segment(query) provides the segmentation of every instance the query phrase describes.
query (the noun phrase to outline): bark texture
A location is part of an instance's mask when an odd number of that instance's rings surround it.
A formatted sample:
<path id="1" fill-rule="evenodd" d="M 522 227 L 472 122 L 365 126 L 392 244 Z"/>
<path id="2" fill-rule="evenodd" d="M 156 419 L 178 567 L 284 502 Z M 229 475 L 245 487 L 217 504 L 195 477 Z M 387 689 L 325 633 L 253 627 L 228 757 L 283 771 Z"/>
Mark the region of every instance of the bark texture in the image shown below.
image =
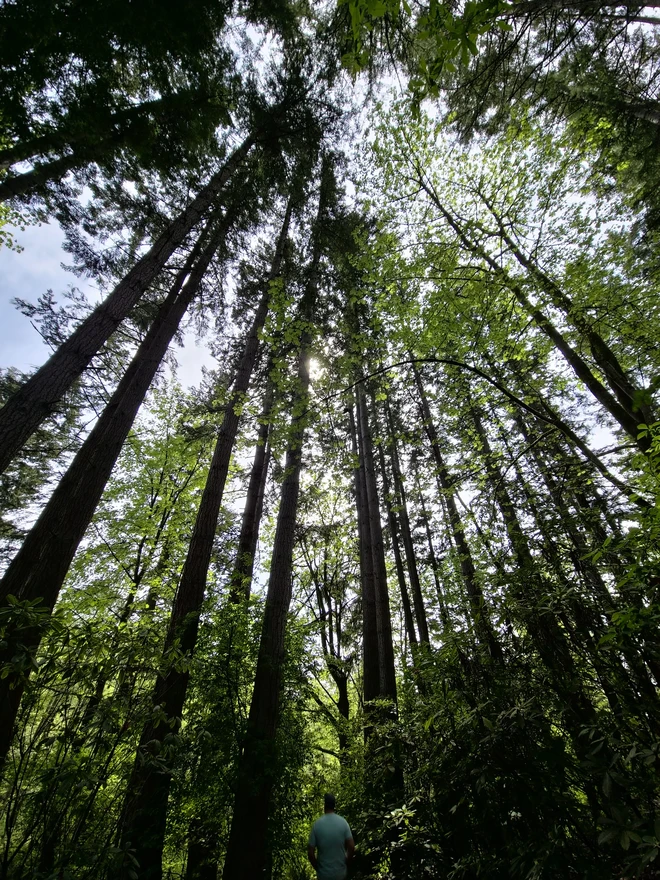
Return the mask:
<path id="1" fill-rule="evenodd" d="M 372 437 L 364 382 L 359 382 L 357 388 L 358 416 L 360 452 L 364 462 L 365 485 L 374 572 L 375 600 L 379 666 L 379 696 L 396 704 L 397 694 L 390 610 L 384 549 L 380 516 L 380 508 L 374 463 Z"/>
<path id="2" fill-rule="evenodd" d="M 197 248 L 181 271 L 132 361 L 109 402 L 13 560 L 0 583 L 0 602 L 5 604 L 10 594 L 22 601 L 39 601 L 48 618 L 54 607 L 71 562 L 94 513 L 109 477 L 149 387 L 186 310 L 196 295 L 202 278 L 227 229 L 223 222 L 196 261 Z M 0 708 L 2 721 L 0 737 L 0 763 L 6 756 L 25 679 L 18 672 L 9 675 L 0 682 Z M 43 627 L 31 627 L 19 636 L 24 650 L 34 655 L 40 643 Z"/>
<path id="3" fill-rule="evenodd" d="M 298 361 L 297 383 L 285 463 L 285 475 L 282 485 L 255 679 L 243 752 L 238 766 L 238 781 L 230 834 L 222 880 L 255 880 L 264 876 L 269 862 L 268 831 L 271 797 L 277 769 L 276 737 L 280 710 L 280 695 L 285 654 L 285 633 L 292 591 L 292 569 L 305 422 L 310 379 L 309 368 L 313 323 L 318 295 L 319 265 L 322 253 L 322 231 L 327 205 L 328 160 L 324 159 L 321 171 L 321 188 L 312 245 L 312 255 L 300 311 L 302 323 Z"/>
<path id="4" fill-rule="evenodd" d="M 174 219 L 107 298 L 93 311 L 51 357 L 7 402 L 0 412 L 0 474 L 4 470 L 43 420 L 49 415 L 73 383 L 85 370 L 94 356 L 115 331 L 157 276 L 176 249 L 204 217 L 222 189 L 246 158 L 256 140 L 252 134 L 233 152 L 227 161 L 186 209 Z"/>
<path id="5" fill-rule="evenodd" d="M 265 392 L 253 462 L 250 474 L 239 539 L 235 565 L 229 582 L 230 599 L 234 604 L 246 603 L 250 596 L 252 578 L 265 492 L 266 483 L 271 453 L 269 442 L 269 422 L 273 399 L 273 386 L 269 379 Z"/>
<path id="6" fill-rule="evenodd" d="M 170 617 L 163 655 L 167 659 L 174 650 L 185 657 L 192 657 L 196 646 L 200 616 L 205 595 L 207 576 L 222 498 L 241 411 L 257 357 L 260 333 L 265 323 L 270 299 L 270 283 L 279 275 L 291 212 L 289 203 L 278 241 L 272 267 L 246 339 L 217 441 Z M 139 866 L 139 880 L 159 880 L 162 876 L 162 858 L 171 776 L 154 758 L 169 733 L 180 725 L 189 679 L 188 669 L 164 660 L 164 667 L 157 679 L 153 693 L 154 717 L 143 729 L 123 809 L 121 834 L 124 847 L 132 849 Z M 131 865 L 125 865 L 123 877 L 130 877 Z"/>
<path id="7" fill-rule="evenodd" d="M 358 451 L 357 432 L 353 407 L 348 411 L 354 463 L 354 487 L 357 513 L 362 613 L 363 679 L 363 695 L 366 703 L 379 696 L 379 666 L 373 564 L 373 560 L 364 474 L 364 462 Z"/>

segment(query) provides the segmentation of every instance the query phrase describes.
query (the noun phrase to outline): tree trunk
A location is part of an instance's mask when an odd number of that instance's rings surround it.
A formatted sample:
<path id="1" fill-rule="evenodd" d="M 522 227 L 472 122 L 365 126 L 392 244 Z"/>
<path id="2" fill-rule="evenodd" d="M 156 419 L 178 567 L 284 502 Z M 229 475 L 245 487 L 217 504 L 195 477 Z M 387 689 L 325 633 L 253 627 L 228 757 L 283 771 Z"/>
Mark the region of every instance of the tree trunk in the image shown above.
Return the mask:
<path id="1" fill-rule="evenodd" d="M 340 617 L 341 613 L 341 603 L 333 609 L 332 596 L 327 579 L 325 576 L 321 585 L 315 577 L 315 583 L 321 628 L 320 632 L 323 652 L 328 671 L 336 685 L 338 693 L 336 704 L 340 717 L 338 722 L 330 712 L 327 717 L 336 728 L 339 742 L 340 762 L 344 767 L 348 762 L 348 724 L 350 712 L 348 689 L 348 672 L 352 661 L 345 661 L 341 655 L 342 642 Z"/>
<path id="2" fill-rule="evenodd" d="M 415 616 L 419 633 L 420 643 L 430 644 L 425 605 L 420 582 L 416 556 L 408 512 L 406 492 L 401 469 L 393 420 L 388 400 L 385 405 L 386 417 L 390 434 L 390 451 L 395 488 L 397 497 L 398 517 L 400 523 L 415 612 Z"/>
<path id="3" fill-rule="evenodd" d="M 197 248 L 181 271 L 115 392 L 64 476 L 0 582 L 0 600 L 4 605 L 11 594 L 21 601 L 40 601 L 48 616 L 52 611 L 76 550 L 88 526 L 140 406 L 186 310 L 196 294 L 202 278 L 226 231 L 224 220 L 190 271 Z M 4 759 L 11 740 L 13 725 L 25 680 L 17 671 L 0 681 L 0 704 L 2 721 L 0 737 L 0 763 Z M 38 648 L 43 627 L 32 627 L 19 636 L 24 650 L 33 655 Z M 11 658 L 13 652 L 10 646 L 7 657 Z"/>
<path id="4" fill-rule="evenodd" d="M 257 545 L 271 451 L 269 441 L 269 422 L 273 399 L 273 385 L 268 379 L 260 419 L 257 442 L 247 492 L 234 568 L 229 581 L 230 601 L 235 604 L 244 604 L 249 600 Z"/>
<path id="5" fill-rule="evenodd" d="M 452 481 L 442 455 L 436 431 L 420 373 L 413 361 L 412 368 L 420 400 L 420 407 L 425 430 L 430 443 L 448 513 L 453 541 L 458 552 L 460 569 L 470 605 L 475 631 L 479 642 L 487 648 L 491 658 L 499 661 L 503 659 L 501 647 L 495 636 L 488 616 L 486 603 L 481 586 L 478 581 L 471 551 L 466 538 L 461 518 L 455 500 Z"/>
<path id="6" fill-rule="evenodd" d="M 231 155 L 224 165 L 185 210 L 171 222 L 148 251 L 129 272 L 113 291 L 82 323 L 51 357 L 7 402 L 0 412 L 0 474 L 4 471 L 12 459 L 39 425 L 54 409 L 56 404 L 86 368 L 94 356 L 126 317 L 178 247 L 205 215 L 218 194 L 247 156 L 255 141 L 255 135 L 250 135 Z"/>
<path id="7" fill-rule="evenodd" d="M 426 535 L 429 554 L 429 562 L 433 573 L 441 619 L 445 630 L 449 630 L 450 622 L 447 607 L 439 575 L 440 567 L 436 554 L 430 524 L 430 519 L 426 507 L 423 492 L 421 486 L 418 467 L 416 458 L 413 458 L 413 465 L 416 488 Z"/>
<path id="8" fill-rule="evenodd" d="M 549 297 L 556 308 L 562 311 L 566 318 L 587 341 L 595 362 L 602 371 L 608 384 L 623 408 L 638 423 L 644 421 L 650 425 L 656 421 L 652 408 L 638 403 L 639 390 L 629 378 L 612 350 L 600 334 L 592 328 L 582 312 L 574 307 L 571 301 L 552 278 L 540 268 L 536 261 L 524 253 L 508 233 L 499 216 L 491 205 L 486 202 L 489 209 L 497 221 L 502 239 L 507 245 L 520 265 L 524 267 Z"/>
<path id="9" fill-rule="evenodd" d="M 604 463 L 560 416 L 556 410 L 538 393 L 535 402 L 539 404 L 543 412 L 539 412 L 534 408 L 530 408 L 540 420 L 549 423 L 558 429 L 584 456 L 587 461 L 613 486 L 619 491 L 632 503 L 644 510 L 649 510 L 653 505 L 645 498 L 641 497 L 635 489 L 627 485 L 612 473 Z M 519 369 L 513 362 L 508 365 L 520 388 L 525 388 L 524 378 L 519 373 Z M 501 383 L 502 379 L 501 369 L 488 358 L 486 358 L 490 371 Z M 521 410 L 528 406 L 523 398 Z M 524 392 L 520 397 L 525 397 Z"/>
<path id="10" fill-rule="evenodd" d="M 586 596 L 590 597 L 589 608 L 578 595 L 571 602 L 579 631 L 587 646 L 600 680 L 615 713 L 619 710 L 619 693 L 633 716 L 647 715 L 655 733 L 657 729 L 660 705 L 657 692 L 644 666 L 643 652 L 627 639 L 622 639 L 621 652 L 625 666 L 613 650 L 603 652 L 590 634 L 592 630 L 599 637 L 604 634 L 604 622 L 612 622 L 612 614 L 620 605 L 620 601 L 610 593 L 597 567 L 591 560 L 591 554 L 597 547 L 590 546 L 581 532 L 577 518 L 570 513 L 561 489 L 537 445 L 533 445 L 531 435 L 523 417 L 517 412 L 514 418 L 519 431 L 529 446 L 531 456 L 553 503 L 560 521 L 562 532 L 570 539 L 569 556 L 574 569 L 583 582 Z M 568 591 L 566 595 L 574 595 L 574 591 Z M 640 696 L 634 694 L 636 688 Z"/>
<path id="11" fill-rule="evenodd" d="M 530 301 L 520 284 L 479 244 L 471 240 L 459 223 L 440 202 L 436 194 L 423 179 L 420 183 L 442 215 L 462 243 L 472 254 L 481 258 L 505 287 L 511 291 L 520 305 L 535 322 L 543 334 L 548 337 L 570 366 L 578 379 L 584 383 L 594 397 L 610 414 L 626 433 L 633 438 L 642 451 L 648 452 L 651 442 L 649 437 L 638 438 L 639 415 L 623 406 L 594 375 L 587 364 L 545 314 Z"/>
<path id="12" fill-rule="evenodd" d="M 352 405 L 348 411 L 354 464 L 354 481 L 357 512 L 362 612 L 363 680 L 363 698 L 366 704 L 379 696 L 379 656 L 376 616 L 376 605 L 373 563 L 364 471 L 364 461 L 358 450 L 357 432 Z"/>
<path id="13" fill-rule="evenodd" d="M 496 463 L 479 411 L 471 404 L 471 416 L 481 448 L 491 489 L 499 507 L 519 571 L 519 585 L 515 587 L 516 609 L 524 626 L 528 629 L 541 658 L 551 674 L 555 689 L 574 715 L 571 726 L 577 739 L 580 734 L 580 725 L 592 723 L 595 717 L 594 708 L 584 692 L 580 675 L 576 668 L 564 630 L 559 624 L 553 611 L 539 614 L 536 607 L 540 601 L 545 603 L 552 592 L 538 569 L 500 470 Z"/>
<path id="14" fill-rule="evenodd" d="M 399 527 L 392 503 L 392 499 L 384 454 L 383 445 L 379 443 L 378 450 L 380 467 L 383 485 L 383 492 L 390 530 L 392 546 L 402 602 L 405 628 L 412 651 L 418 643 L 406 581 L 404 568 L 399 543 Z"/>
<path id="15" fill-rule="evenodd" d="M 373 445 L 364 383 L 360 382 L 357 386 L 358 415 L 360 451 L 364 464 L 366 495 L 374 571 L 374 577 L 379 665 L 379 697 L 392 701 L 395 707 L 397 696 L 391 621 L 384 550 L 380 517 L 380 509 L 373 457 Z"/>
<path id="16" fill-rule="evenodd" d="M 327 207 L 329 164 L 325 157 L 321 171 L 321 189 L 313 239 L 311 263 L 300 311 L 303 324 L 300 340 L 297 383 L 277 522 L 255 679 L 243 752 L 239 761 L 237 790 L 223 874 L 224 880 L 261 880 L 269 866 L 268 827 L 271 796 L 277 770 L 276 734 L 278 726 L 283 666 L 285 658 L 285 631 L 292 591 L 292 567 L 305 427 L 304 413 L 307 407 L 309 387 L 309 365 L 313 322 L 318 294 L 318 276 L 322 242 L 322 228 Z"/>
<path id="17" fill-rule="evenodd" d="M 166 665 L 166 659 L 174 648 L 185 657 L 191 657 L 196 645 L 200 615 L 205 594 L 207 577 L 220 507 L 243 402 L 248 389 L 258 351 L 260 334 L 266 319 L 270 298 L 270 283 L 278 276 L 291 213 L 291 203 L 289 203 L 278 241 L 272 266 L 246 340 L 216 444 L 210 468 L 172 610 L 163 654 L 164 666 L 156 681 L 152 701 L 157 710 L 154 720 L 145 725 L 129 782 L 123 810 L 121 836 L 124 847 L 132 849 L 139 866 L 139 880 L 159 880 L 162 875 L 162 854 L 171 776 L 159 763 L 155 765 L 151 755 L 160 751 L 168 734 L 179 727 L 188 686 L 189 672 L 177 664 Z M 124 865 L 124 876 L 130 877 L 131 865 Z"/>

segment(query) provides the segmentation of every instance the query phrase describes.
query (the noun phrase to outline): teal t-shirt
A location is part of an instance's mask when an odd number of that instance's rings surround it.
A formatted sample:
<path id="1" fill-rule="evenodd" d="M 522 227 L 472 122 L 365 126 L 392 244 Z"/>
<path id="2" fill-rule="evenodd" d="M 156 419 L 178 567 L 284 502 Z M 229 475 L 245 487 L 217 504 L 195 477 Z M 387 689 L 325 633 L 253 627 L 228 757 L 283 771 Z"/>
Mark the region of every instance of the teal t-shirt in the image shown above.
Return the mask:
<path id="1" fill-rule="evenodd" d="M 344 880 L 347 872 L 346 859 L 346 843 L 352 836 L 351 830 L 345 819 L 336 813 L 326 813 L 313 824 L 309 838 L 308 845 L 317 848 L 317 875 L 320 880 Z"/>

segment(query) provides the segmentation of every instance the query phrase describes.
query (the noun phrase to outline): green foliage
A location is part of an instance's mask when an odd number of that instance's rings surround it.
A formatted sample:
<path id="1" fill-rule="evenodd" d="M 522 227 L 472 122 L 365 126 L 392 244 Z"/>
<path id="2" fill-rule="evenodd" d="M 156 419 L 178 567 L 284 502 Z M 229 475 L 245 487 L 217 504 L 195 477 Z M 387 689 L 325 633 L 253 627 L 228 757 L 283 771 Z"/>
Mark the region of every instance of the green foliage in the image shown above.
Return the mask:
<path id="1" fill-rule="evenodd" d="M 277 732 L 263 775 L 274 791 L 267 848 L 271 876 L 300 880 L 312 874 L 305 860 L 306 835 L 329 789 L 355 832 L 355 880 L 416 880 L 427 877 L 550 880 L 651 875 L 658 850 L 660 623 L 660 424 L 654 414 L 660 377 L 655 242 L 657 108 L 653 102 L 657 40 L 609 21 L 615 10 L 482 0 L 455 7 L 384 0 L 340 0 L 336 16 L 313 21 L 353 74 L 392 67 L 408 77 L 408 95 L 375 106 L 350 174 L 358 186 L 350 211 L 341 196 L 343 167 L 312 180 L 321 148 L 330 154 L 345 132 L 332 90 L 338 84 L 302 5 L 190 3 L 177 6 L 93 4 L 79 16 L 67 1 L 42 16 L 34 2 L 2 8 L 5 145 L 42 139 L 30 158 L 79 154 L 84 163 L 116 122 L 122 141 L 97 160 L 104 178 L 87 209 L 71 207 L 69 245 L 79 267 L 110 287 L 217 163 L 239 126 L 262 122 L 258 149 L 243 169 L 248 181 L 222 191 L 223 205 L 242 216 L 207 276 L 198 304 L 198 327 L 213 328 L 218 367 L 192 395 L 160 379 L 122 454 L 71 570 L 53 618 L 37 602 L 10 601 L 0 612 L 1 676 L 19 670 L 26 689 L 2 782 L 2 878 L 141 876 L 131 845 L 119 845 L 134 762 L 171 783 L 162 868 L 171 878 L 218 871 L 227 850 L 264 617 L 264 564 L 272 552 L 285 449 L 306 428 L 293 561 Z M 392 516 L 383 527 L 399 701 L 363 701 L 363 579 L 354 497 L 360 453 L 349 436 L 353 389 L 363 375 L 376 404 L 372 428 L 376 453 L 397 447 L 410 518 L 410 552 L 416 564 L 431 643 L 417 645 L 402 610 L 412 571 L 394 558 L 403 492 L 391 496 Z M 242 340 L 272 260 L 269 242 L 292 190 L 295 207 L 280 278 L 270 282 L 270 308 L 256 381 L 235 407 L 242 420 L 217 529 L 194 653 L 165 636 Z M 185 242 L 94 367 L 94 376 L 38 432 L 0 483 L 3 550 L 7 559 L 70 451 L 89 409 L 100 405 L 186 255 Z M 248 459 L 267 374 L 275 390 L 268 440 L 275 466 L 264 487 L 264 523 L 249 605 L 228 597 Z M 56 346 L 90 308 L 73 290 L 62 310 L 50 293 L 23 309 Z M 275 31 L 272 68 L 254 66 L 248 39 L 237 50 L 236 21 Z M 170 670 L 190 681 L 181 719 L 152 699 L 155 681 Z M 310 392 L 301 396 L 299 349 L 313 337 Z M 593 391 L 602 388 L 634 419 L 631 432 Z M 310 289 L 320 292 L 317 321 L 307 313 Z M 3 378 L 3 397 L 24 378 L 10 371 Z M 35 629 L 43 636 L 38 654 L 25 647 Z M 441 97 L 446 107 L 422 110 L 427 97 Z M 387 402 L 392 414 L 385 427 L 379 408 Z"/>
<path id="2" fill-rule="evenodd" d="M 501 0 L 470 0 L 459 10 L 434 0 L 428 4 L 416 5 L 414 12 L 407 0 L 338 0 L 338 9 L 347 8 L 350 21 L 350 31 L 347 37 L 347 50 L 342 57 L 342 63 L 354 75 L 368 67 L 378 64 L 377 54 L 387 52 L 391 57 L 398 49 L 410 72 L 408 85 L 413 108 L 417 113 L 421 102 L 426 97 L 438 97 L 443 74 L 456 71 L 456 64 L 467 66 L 471 56 L 478 54 L 478 39 L 495 25 L 505 31 L 511 27 L 501 16 L 509 10 L 509 4 Z"/>

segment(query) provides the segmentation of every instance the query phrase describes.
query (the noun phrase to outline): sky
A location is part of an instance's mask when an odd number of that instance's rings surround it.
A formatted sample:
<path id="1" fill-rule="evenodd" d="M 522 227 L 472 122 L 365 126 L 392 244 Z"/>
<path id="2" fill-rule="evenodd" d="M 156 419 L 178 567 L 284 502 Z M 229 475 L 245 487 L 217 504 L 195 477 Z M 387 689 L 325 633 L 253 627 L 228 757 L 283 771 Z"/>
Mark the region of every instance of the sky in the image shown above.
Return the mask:
<path id="1" fill-rule="evenodd" d="M 19 253 L 0 246 L 0 277 L 2 281 L 2 291 L 0 295 L 0 368 L 15 367 L 25 372 L 42 365 L 51 353 L 28 318 L 21 314 L 11 302 L 17 297 L 36 303 L 40 295 L 51 289 L 59 300 L 69 286 L 73 285 L 87 294 L 93 300 L 96 295 L 96 287 L 92 281 L 80 278 L 62 268 L 71 258 L 62 248 L 64 238 L 58 223 L 52 222 L 14 232 L 14 238 L 24 249 Z M 184 338 L 184 348 L 175 348 L 176 359 L 179 363 L 178 379 L 183 385 L 189 387 L 199 383 L 203 366 L 212 367 L 214 362 L 203 342 L 198 342 L 191 331 Z"/>
<path id="2" fill-rule="evenodd" d="M 27 317 L 20 314 L 11 301 L 18 297 L 34 302 L 50 288 L 57 294 L 75 281 L 78 288 L 85 289 L 85 285 L 78 282 L 71 273 L 66 272 L 60 265 L 67 256 L 62 250 L 63 235 L 56 223 L 26 228 L 24 232 L 17 231 L 13 237 L 25 249 L 19 253 L 0 246 L 0 276 L 2 280 L 2 293 L 0 297 L 0 368 L 13 366 L 25 371 L 40 365 L 47 359 L 49 353 L 40 336 Z"/>

